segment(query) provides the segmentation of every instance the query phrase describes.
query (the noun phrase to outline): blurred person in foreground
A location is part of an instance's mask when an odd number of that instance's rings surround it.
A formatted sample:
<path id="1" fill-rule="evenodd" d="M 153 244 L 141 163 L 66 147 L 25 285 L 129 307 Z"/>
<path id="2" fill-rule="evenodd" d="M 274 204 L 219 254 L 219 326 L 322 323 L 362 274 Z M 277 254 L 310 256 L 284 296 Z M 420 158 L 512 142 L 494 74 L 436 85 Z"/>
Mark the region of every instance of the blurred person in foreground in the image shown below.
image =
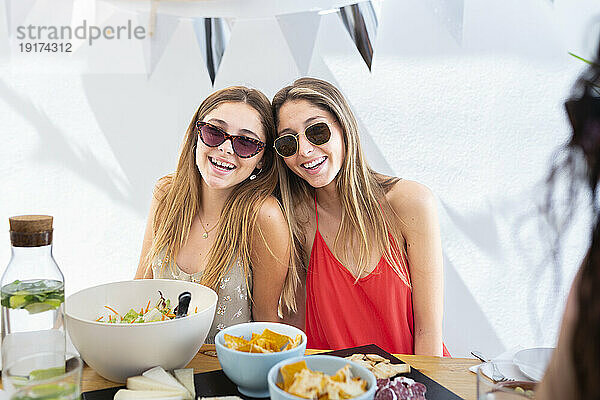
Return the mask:
<path id="1" fill-rule="evenodd" d="M 571 194 L 575 193 L 577 186 L 581 181 L 591 194 L 592 216 L 592 229 L 588 251 L 574 280 L 568 297 L 557 346 L 544 378 L 537 388 L 536 399 L 600 399 L 600 210 L 596 192 L 600 177 L 600 46 L 596 59 L 578 80 L 570 98 L 565 104 L 567 112 L 572 128 L 572 134 L 565 148 L 567 157 L 554 167 L 549 178 L 549 188 L 553 190 L 561 172 L 566 172 L 571 182 Z M 550 216 L 555 217 L 558 208 L 553 208 L 552 193 L 549 198 L 547 210 Z"/>

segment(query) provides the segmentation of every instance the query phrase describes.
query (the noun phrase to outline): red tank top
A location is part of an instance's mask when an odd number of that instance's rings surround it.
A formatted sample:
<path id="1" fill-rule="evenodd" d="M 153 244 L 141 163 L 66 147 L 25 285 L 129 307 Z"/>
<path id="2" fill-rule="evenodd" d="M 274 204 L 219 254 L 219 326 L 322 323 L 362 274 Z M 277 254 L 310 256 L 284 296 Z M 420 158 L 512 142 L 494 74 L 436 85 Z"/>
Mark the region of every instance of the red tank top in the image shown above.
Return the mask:
<path id="1" fill-rule="evenodd" d="M 328 247 L 318 229 L 318 213 L 315 220 L 317 226 L 309 263 L 306 286 L 307 291 L 306 308 L 306 332 L 308 339 L 307 348 L 335 350 L 374 343 L 388 352 L 398 354 L 414 354 L 413 328 L 414 330 L 411 290 L 403 281 L 382 256 L 373 272 L 358 280 L 339 262 Z M 401 261 L 407 268 L 407 260 L 403 251 Z M 449 356 L 444 346 L 444 355 Z M 392 245 L 396 245 L 391 236 Z"/>

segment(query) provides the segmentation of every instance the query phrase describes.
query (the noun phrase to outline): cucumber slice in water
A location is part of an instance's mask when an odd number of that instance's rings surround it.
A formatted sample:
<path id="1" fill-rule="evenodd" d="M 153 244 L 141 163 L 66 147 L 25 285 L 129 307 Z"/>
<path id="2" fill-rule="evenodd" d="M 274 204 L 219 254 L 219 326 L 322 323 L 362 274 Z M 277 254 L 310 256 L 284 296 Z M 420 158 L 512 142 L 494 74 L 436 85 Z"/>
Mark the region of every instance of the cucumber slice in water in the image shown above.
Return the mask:
<path id="1" fill-rule="evenodd" d="M 68 399 L 73 398 L 73 395 L 76 393 L 77 389 L 76 385 L 69 383 L 61 383 L 57 384 L 49 384 L 34 386 L 28 393 L 32 398 L 37 399 L 45 398 Z"/>
<path id="2" fill-rule="evenodd" d="M 14 295 L 9 298 L 9 304 L 10 308 L 15 309 L 21 308 L 26 302 L 25 295 Z"/>
<path id="3" fill-rule="evenodd" d="M 23 307 L 31 314 L 35 314 L 51 310 L 56 309 L 54 306 L 46 303 L 33 303 Z"/>
<path id="4" fill-rule="evenodd" d="M 64 365 L 59 367 L 52 367 L 52 368 L 32 370 L 29 375 L 29 380 L 43 380 L 48 379 L 65 374 L 65 369 Z"/>
<path id="5" fill-rule="evenodd" d="M 45 303 L 54 307 L 54 308 L 58 308 L 62 303 L 63 301 L 59 299 L 53 299 L 49 298 L 44 301 L 44 303 Z"/>

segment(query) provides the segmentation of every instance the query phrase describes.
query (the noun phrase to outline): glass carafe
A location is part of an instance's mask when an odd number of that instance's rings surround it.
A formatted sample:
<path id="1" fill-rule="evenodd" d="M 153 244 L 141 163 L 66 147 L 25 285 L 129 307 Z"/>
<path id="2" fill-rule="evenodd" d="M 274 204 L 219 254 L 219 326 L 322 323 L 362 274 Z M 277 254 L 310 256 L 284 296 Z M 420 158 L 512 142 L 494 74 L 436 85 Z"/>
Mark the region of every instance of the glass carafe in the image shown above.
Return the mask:
<path id="1" fill-rule="evenodd" d="M 2 357 L 2 365 L 9 365 L 12 361 L 41 352 L 64 352 L 66 344 L 64 325 L 64 277 L 52 255 L 52 216 L 26 215 L 9 218 L 12 250 L 10 261 L 1 279 L 0 286 Z"/>

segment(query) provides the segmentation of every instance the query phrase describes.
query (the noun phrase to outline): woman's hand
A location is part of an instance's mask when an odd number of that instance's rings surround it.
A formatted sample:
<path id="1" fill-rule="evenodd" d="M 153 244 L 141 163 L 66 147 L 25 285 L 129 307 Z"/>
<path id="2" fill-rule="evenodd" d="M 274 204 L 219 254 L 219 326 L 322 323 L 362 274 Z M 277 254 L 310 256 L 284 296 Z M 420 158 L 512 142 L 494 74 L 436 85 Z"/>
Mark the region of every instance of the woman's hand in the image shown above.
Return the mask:
<path id="1" fill-rule="evenodd" d="M 259 211 L 252 239 L 251 252 L 253 279 L 252 297 L 253 301 L 253 319 L 257 321 L 266 321 L 281 322 L 277 312 L 280 297 L 288 269 L 290 253 L 290 241 L 287 223 L 279 204 L 274 197 L 270 197 L 264 203 Z"/>
<path id="2" fill-rule="evenodd" d="M 439 224 L 436 201 L 434 196 L 428 188 L 416 182 L 404 180 L 400 180 L 387 195 L 390 204 L 400 220 L 399 226 L 406 243 L 412 288 L 412 296 L 414 320 L 414 354 L 443 356 L 442 333 L 443 305 L 443 262 Z"/>

